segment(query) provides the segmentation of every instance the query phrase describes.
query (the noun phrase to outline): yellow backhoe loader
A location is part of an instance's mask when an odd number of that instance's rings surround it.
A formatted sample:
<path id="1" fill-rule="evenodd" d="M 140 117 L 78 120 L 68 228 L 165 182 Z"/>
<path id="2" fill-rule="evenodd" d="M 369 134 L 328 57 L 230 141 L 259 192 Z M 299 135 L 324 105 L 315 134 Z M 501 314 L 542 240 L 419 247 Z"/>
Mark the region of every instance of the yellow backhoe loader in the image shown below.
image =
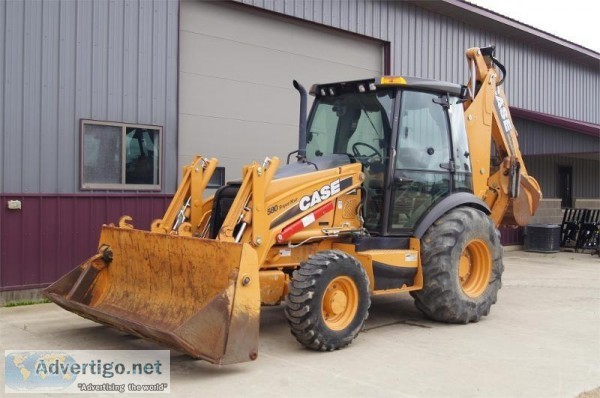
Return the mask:
<path id="1" fill-rule="evenodd" d="M 87 318 L 217 364 L 230 364 L 257 359 L 260 306 L 283 303 L 292 333 L 302 345 L 317 350 L 335 350 L 349 345 L 364 326 L 372 295 L 411 292 L 417 306 L 428 318 L 449 323 L 473 323 L 488 314 L 500 288 L 503 265 L 498 225 L 526 225 L 538 206 L 541 195 L 539 184 L 526 172 L 502 84 L 507 71 L 494 57 L 494 47 L 470 48 L 466 53 L 471 78 L 466 86 L 438 81 L 395 76 L 311 86 L 310 94 L 316 97 L 308 119 L 306 115 L 307 93 L 301 85 L 293 82 L 301 97 L 299 147 L 284 166 L 276 156 L 244 167 L 242 180 L 227 183 L 208 199 L 202 197 L 218 160 L 198 156 L 184 171 L 182 182 L 163 218 L 153 222 L 150 231 L 135 230 L 126 215 L 117 225 L 102 226 L 98 253 L 46 289 L 45 296 L 66 309 Z"/>

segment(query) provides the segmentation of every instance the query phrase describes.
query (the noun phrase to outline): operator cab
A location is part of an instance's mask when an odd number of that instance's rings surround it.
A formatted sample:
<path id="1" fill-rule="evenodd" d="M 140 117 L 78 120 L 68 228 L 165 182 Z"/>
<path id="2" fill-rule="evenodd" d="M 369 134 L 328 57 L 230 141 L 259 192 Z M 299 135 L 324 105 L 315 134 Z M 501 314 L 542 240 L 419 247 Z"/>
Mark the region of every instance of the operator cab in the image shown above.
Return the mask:
<path id="1" fill-rule="evenodd" d="M 316 97 L 308 120 L 306 139 L 306 162 L 322 164 L 328 158 L 347 157 L 348 162 L 361 162 L 365 174 L 363 215 L 366 227 L 372 235 L 391 235 L 404 236 L 412 234 L 423 216 L 439 201 L 453 192 L 461 191 L 472 192 L 471 167 L 462 100 L 466 95 L 466 88 L 460 85 L 432 80 L 386 76 L 378 79 L 314 85 L 309 93 Z"/>

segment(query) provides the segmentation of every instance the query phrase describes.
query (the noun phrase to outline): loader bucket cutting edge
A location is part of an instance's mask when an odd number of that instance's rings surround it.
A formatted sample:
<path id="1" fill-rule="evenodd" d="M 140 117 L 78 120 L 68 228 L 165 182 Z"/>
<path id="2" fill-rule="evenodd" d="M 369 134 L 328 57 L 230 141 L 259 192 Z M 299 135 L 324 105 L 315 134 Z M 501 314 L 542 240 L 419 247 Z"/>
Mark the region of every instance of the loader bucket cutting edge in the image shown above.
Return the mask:
<path id="1" fill-rule="evenodd" d="M 216 364 L 228 364 L 253 360 L 257 357 L 260 301 L 257 255 L 250 245 L 153 233 L 131 229 L 103 226 L 99 246 L 111 248 L 112 260 L 100 254 L 92 257 L 43 291 L 46 297 L 62 307 L 81 316 L 135 335 L 166 345 L 196 358 L 200 358 Z"/>

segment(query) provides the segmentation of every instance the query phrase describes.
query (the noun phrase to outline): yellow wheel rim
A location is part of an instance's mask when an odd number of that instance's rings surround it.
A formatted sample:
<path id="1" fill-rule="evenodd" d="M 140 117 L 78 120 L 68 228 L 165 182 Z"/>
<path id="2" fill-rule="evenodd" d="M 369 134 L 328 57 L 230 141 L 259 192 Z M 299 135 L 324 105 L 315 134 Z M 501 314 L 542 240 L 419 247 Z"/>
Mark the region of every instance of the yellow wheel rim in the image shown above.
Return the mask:
<path id="1" fill-rule="evenodd" d="M 462 289 L 467 296 L 476 298 L 483 294 L 489 283 L 492 265 L 492 260 L 490 251 L 486 243 L 478 238 L 468 243 L 461 254 L 458 273 L 459 273 L 459 279 Z"/>
<path id="2" fill-rule="evenodd" d="M 333 279 L 328 285 L 323 296 L 322 307 L 322 315 L 327 327 L 336 331 L 342 330 L 350 324 L 356 315 L 358 308 L 358 288 L 352 279 L 346 276 L 340 276 Z"/>

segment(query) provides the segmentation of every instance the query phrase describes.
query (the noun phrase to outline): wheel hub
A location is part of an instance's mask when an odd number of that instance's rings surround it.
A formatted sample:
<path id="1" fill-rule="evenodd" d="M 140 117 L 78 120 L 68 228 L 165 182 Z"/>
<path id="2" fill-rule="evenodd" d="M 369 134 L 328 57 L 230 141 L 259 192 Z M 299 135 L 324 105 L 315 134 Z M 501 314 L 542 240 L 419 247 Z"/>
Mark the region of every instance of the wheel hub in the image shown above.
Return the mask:
<path id="1" fill-rule="evenodd" d="M 338 315 L 343 312 L 347 305 L 348 300 L 346 294 L 342 291 L 338 290 L 334 290 L 333 292 L 328 295 L 328 301 L 323 303 L 326 307 L 326 311 L 331 313 L 335 315 Z M 336 289 L 335 285 L 332 289 Z"/>
<path id="2" fill-rule="evenodd" d="M 322 304 L 322 313 L 325 323 L 330 329 L 338 331 L 344 329 L 351 323 L 355 316 L 358 308 L 358 290 L 356 285 L 352 279 L 346 276 L 341 276 L 332 280 L 327 287 L 324 294 Z"/>
<path id="3" fill-rule="evenodd" d="M 468 251 L 465 251 L 461 256 L 460 260 L 459 269 L 459 278 L 462 284 L 468 279 L 471 273 L 471 257 Z"/>
<path id="4" fill-rule="evenodd" d="M 468 242 L 461 254 L 458 270 L 459 282 L 464 293 L 469 296 L 475 298 L 484 293 L 489 283 L 492 265 L 492 260 L 490 251 L 487 244 L 483 241 L 479 239 L 475 239 Z"/>

